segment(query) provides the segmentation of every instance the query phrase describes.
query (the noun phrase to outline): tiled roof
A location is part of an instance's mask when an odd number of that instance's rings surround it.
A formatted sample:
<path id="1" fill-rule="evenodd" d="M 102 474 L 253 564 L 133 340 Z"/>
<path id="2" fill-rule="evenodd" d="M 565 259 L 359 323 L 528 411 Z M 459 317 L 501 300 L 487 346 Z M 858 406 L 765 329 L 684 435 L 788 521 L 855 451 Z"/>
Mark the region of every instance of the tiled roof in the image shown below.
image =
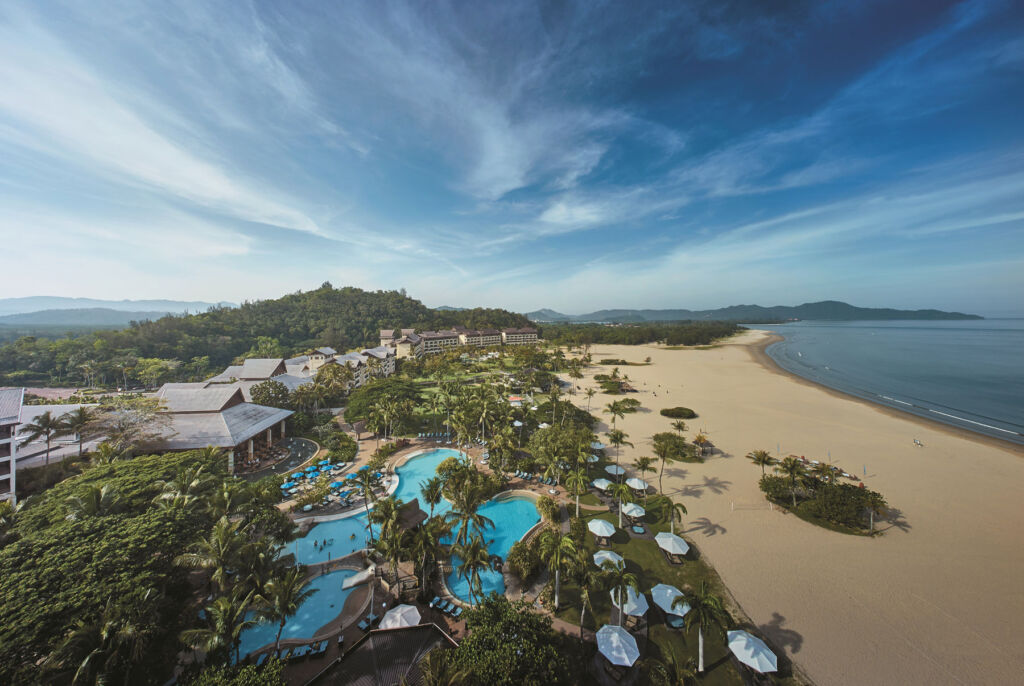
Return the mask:
<path id="1" fill-rule="evenodd" d="M 185 450 L 202 448 L 210 445 L 225 448 L 234 447 L 274 426 L 291 415 L 293 411 L 267 407 L 250 403 L 239 403 L 220 412 L 204 412 L 187 414 L 169 413 L 170 424 L 165 430 L 162 438 L 157 441 L 160 449 L 171 450 Z"/>
<path id="2" fill-rule="evenodd" d="M 6 425 L 18 423 L 21 411 L 24 393 L 24 388 L 0 389 L 0 425 Z"/>
<path id="3" fill-rule="evenodd" d="M 337 354 L 337 351 L 331 347 L 325 346 L 326 347 L 317 348 L 316 351 L 325 355 L 333 355 Z"/>
<path id="4" fill-rule="evenodd" d="M 237 378 L 244 379 L 265 379 L 269 378 L 285 371 L 284 360 L 280 358 L 253 358 L 245 360 L 239 373 Z"/>
<path id="5" fill-rule="evenodd" d="M 362 350 L 361 354 L 365 356 L 372 356 L 381 359 L 385 359 L 390 356 L 394 356 L 395 354 L 394 350 L 387 346 L 378 346 L 376 347 Z"/>
<path id="6" fill-rule="evenodd" d="M 172 388 L 162 387 L 157 393 L 157 397 L 161 399 L 167 410 L 172 413 L 189 413 L 218 412 L 231 404 L 244 401 L 240 389 L 234 384 L 221 385 L 213 384 L 208 387 L 202 388 Z"/>

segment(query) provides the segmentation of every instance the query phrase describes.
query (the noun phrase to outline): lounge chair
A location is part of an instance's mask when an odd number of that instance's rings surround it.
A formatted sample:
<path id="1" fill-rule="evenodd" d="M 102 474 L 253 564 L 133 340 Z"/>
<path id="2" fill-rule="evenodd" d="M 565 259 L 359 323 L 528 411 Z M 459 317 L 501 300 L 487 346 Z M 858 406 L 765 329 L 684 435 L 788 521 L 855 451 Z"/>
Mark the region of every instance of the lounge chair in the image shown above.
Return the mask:
<path id="1" fill-rule="evenodd" d="M 365 620 L 360 621 L 357 625 L 359 629 L 365 632 L 369 630 L 370 623 L 367 619 L 363 619 Z"/>
<path id="2" fill-rule="evenodd" d="M 439 605 L 440 601 L 440 598 L 436 595 L 430 603 L 429 602 L 429 607 L 431 608 L 435 608 L 435 606 Z"/>
<path id="3" fill-rule="evenodd" d="M 256 667 L 262 666 L 267 659 L 269 654 L 265 652 L 260 654 L 257 659 L 255 663 Z"/>
<path id="4" fill-rule="evenodd" d="M 463 608 L 462 607 L 458 607 L 450 614 L 453 618 L 457 619 L 460 617 L 463 612 Z"/>
<path id="5" fill-rule="evenodd" d="M 441 608 L 442 612 L 446 614 L 450 614 L 452 610 L 456 607 L 451 601 L 444 600 Z"/>
<path id="6" fill-rule="evenodd" d="M 328 640 L 323 640 L 316 647 L 313 652 L 313 656 L 321 656 L 325 654 L 328 646 Z"/>

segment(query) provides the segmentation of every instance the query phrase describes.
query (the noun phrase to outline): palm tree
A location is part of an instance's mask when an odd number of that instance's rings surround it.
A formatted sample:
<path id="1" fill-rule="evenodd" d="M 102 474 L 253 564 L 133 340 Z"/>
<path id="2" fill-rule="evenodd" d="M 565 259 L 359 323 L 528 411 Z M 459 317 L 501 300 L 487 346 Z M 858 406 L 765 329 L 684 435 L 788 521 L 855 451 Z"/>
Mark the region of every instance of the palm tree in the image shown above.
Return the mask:
<path id="1" fill-rule="evenodd" d="M 584 469 L 577 469 L 569 473 L 566 479 L 566 486 L 572 490 L 575 496 L 575 515 L 578 519 L 580 515 L 579 501 L 581 493 L 586 492 L 589 481 Z"/>
<path id="2" fill-rule="evenodd" d="M 225 481 L 220 483 L 218 488 L 204 497 L 208 512 L 214 519 L 226 516 L 230 517 L 236 514 L 252 500 L 253 493 L 246 482 L 239 482 Z M 201 497 L 204 484 L 199 484 L 197 489 Z"/>
<path id="3" fill-rule="evenodd" d="M 481 535 L 477 533 L 467 544 L 456 544 L 453 548 L 453 552 L 460 560 L 457 571 L 459 578 L 468 579 L 471 603 L 475 604 L 478 596 L 482 599 L 482 584 L 480 574 L 481 570 L 487 569 L 489 565 L 489 556 L 488 551 Z"/>
<path id="4" fill-rule="evenodd" d="M 591 400 L 596 394 L 596 390 L 589 388 L 584 392 L 587 397 L 587 413 L 590 413 Z"/>
<path id="5" fill-rule="evenodd" d="M 835 473 L 833 465 L 825 462 L 821 462 L 811 467 L 811 474 L 823 483 L 834 483 Z"/>
<path id="6" fill-rule="evenodd" d="M 105 484 L 101 487 L 93 483 L 84 487 L 81 494 L 69 497 L 66 501 L 68 512 L 65 519 L 75 521 L 95 516 L 101 516 L 114 513 L 121 508 L 121 498 L 116 488 L 109 484 Z"/>
<path id="7" fill-rule="evenodd" d="M 759 465 L 762 469 L 762 473 L 764 476 L 766 467 L 773 466 L 777 461 L 766 450 L 758 449 L 747 454 L 746 457 L 752 461 L 755 465 Z"/>
<path id="8" fill-rule="evenodd" d="M 672 426 L 679 434 L 681 437 L 688 428 L 684 420 L 680 419 L 672 422 Z"/>
<path id="9" fill-rule="evenodd" d="M 450 529 L 441 518 L 430 517 L 425 523 L 413 531 L 409 552 L 415 558 L 420 560 L 421 590 L 425 590 L 427 585 L 428 560 L 434 560 L 438 558 L 441 539 L 450 534 Z"/>
<path id="10" fill-rule="evenodd" d="M 373 490 L 377 481 L 371 469 L 364 469 L 364 470 L 356 472 L 357 476 L 355 480 L 357 487 L 361 489 L 364 500 L 364 506 L 367 518 L 369 522 L 370 514 L 369 505 L 372 501 L 377 500 Z M 372 526 L 368 527 L 369 533 L 369 539 L 372 544 L 373 541 L 373 531 Z"/>
<path id="11" fill-rule="evenodd" d="M 647 471 L 653 471 L 653 459 L 648 456 L 641 456 L 636 459 L 633 465 L 640 473 L 642 479 L 643 479 Z M 647 500 L 647 494 L 645 489 L 644 499 L 646 506 Z"/>
<path id="12" fill-rule="evenodd" d="M 391 577 L 392 583 L 396 583 L 398 579 L 398 566 L 401 559 L 406 550 L 406 539 L 405 532 L 399 526 L 392 526 L 386 529 L 382 529 L 382 533 L 377 542 L 375 548 L 391 565 Z"/>
<path id="13" fill-rule="evenodd" d="M 442 647 L 436 647 L 418 662 L 418 666 L 421 677 L 421 686 L 459 686 L 469 680 L 471 673 L 466 667 L 458 667 L 452 657 L 451 651 Z"/>
<path id="14" fill-rule="evenodd" d="M 790 456 L 781 460 L 775 468 L 776 472 L 788 477 L 790 481 L 792 498 L 794 509 L 796 506 L 796 493 L 798 484 L 802 484 L 805 478 L 806 472 L 804 464 L 796 457 Z"/>
<path id="15" fill-rule="evenodd" d="M 124 453 L 120 452 L 112 445 L 105 441 L 97 446 L 95 450 L 91 453 L 90 460 L 91 466 L 105 465 L 124 458 Z"/>
<path id="16" fill-rule="evenodd" d="M 82 457 L 84 442 L 88 436 L 88 432 L 95 422 L 96 418 L 96 414 L 94 410 L 88 407 L 83 406 L 66 414 L 59 420 L 65 434 L 76 436 L 78 445 L 78 458 Z"/>
<path id="17" fill-rule="evenodd" d="M 618 465 L 619 459 L 619 450 L 623 444 L 632 447 L 634 447 L 632 443 L 626 440 L 629 435 L 618 429 L 614 429 L 609 431 L 607 435 L 610 443 L 616 447 L 616 465 Z"/>
<path id="18" fill-rule="evenodd" d="M 571 582 L 579 589 L 580 597 L 580 642 L 582 643 L 584 638 L 583 631 L 585 613 L 588 607 L 593 615 L 593 609 L 590 597 L 590 591 L 598 581 L 598 577 L 592 570 L 590 566 L 590 560 L 585 549 L 577 550 L 578 557 L 569 569 Z"/>
<path id="19" fill-rule="evenodd" d="M 699 447 L 701 457 L 705 454 L 707 444 L 710 442 L 706 435 L 702 433 L 698 433 L 698 435 L 693 439 L 693 443 Z"/>
<path id="20" fill-rule="evenodd" d="M 421 494 L 425 502 L 430 506 L 429 517 L 433 517 L 435 506 L 440 503 L 443 496 L 443 480 L 439 477 L 435 476 L 420 484 L 421 488 Z"/>
<path id="21" fill-rule="evenodd" d="M 666 650 L 663 659 L 648 658 L 643 661 L 648 670 L 648 676 L 652 686 L 689 686 L 696 683 L 696 665 L 693 658 L 688 658 L 685 663 L 678 662 L 672 650 Z"/>
<path id="22" fill-rule="evenodd" d="M 188 552 L 182 554 L 174 559 L 175 565 L 187 568 L 212 570 L 211 582 L 222 592 L 228 589 L 232 569 L 237 569 L 237 562 L 240 558 L 242 548 L 246 541 L 246 535 L 241 523 L 230 521 L 227 517 L 223 517 L 215 523 L 209 536 L 192 544 Z"/>
<path id="23" fill-rule="evenodd" d="M 464 486 L 450 494 L 453 498 L 452 509 L 445 516 L 445 520 L 451 524 L 453 530 L 457 529 L 455 544 L 464 544 L 470 537 L 470 526 L 478 534 L 483 531 L 485 527 L 494 527 L 494 522 L 486 516 L 480 514 L 478 510 L 483 501 L 481 492 L 478 487 L 464 484 Z"/>
<path id="24" fill-rule="evenodd" d="M 709 591 L 705 580 L 701 582 L 698 592 L 677 596 L 673 601 L 672 608 L 689 604 L 690 610 L 685 614 L 684 623 L 686 631 L 691 631 L 695 625 L 698 629 L 698 673 L 704 673 L 704 655 L 703 651 L 704 639 L 704 630 L 717 629 L 720 634 L 724 626 L 728 625 L 729 617 L 725 610 L 721 599 Z"/>
<path id="25" fill-rule="evenodd" d="M 555 585 L 554 608 L 556 612 L 559 605 L 560 575 L 561 571 L 569 560 L 576 554 L 576 543 L 570 535 L 562 535 L 552 528 L 548 528 L 541 534 L 539 551 L 541 559 L 547 563 L 550 571 L 555 573 Z"/>
<path id="26" fill-rule="evenodd" d="M 161 493 L 154 497 L 153 502 L 158 505 L 179 508 L 186 508 L 197 502 L 199 497 L 207 491 L 212 482 L 212 477 L 205 473 L 205 466 L 201 464 L 180 467 L 173 479 L 156 481 L 155 486 L 161 489 Z M 231 482 L 224 482 L 226 485 Z"/>
<path id="27" fill-rule="evenodd" d="M 667 511 L 668 517 L 670 521 L 670 533 L 674 535 L 674 524 L 677 520 L 682 524 L 684 515 L 688 514 L 687 510 L 684 504 L 680 502 L 676 502 L 669 500 Z"/>
<path id="28" fill-rule="evenodd" d="M 618 500 L 618 527 L 622 529 L 622 506 L 623 502 L 631 502 L 633 497 L 632 489 L 625 483 L 619 482 L 611 485 L 608 489 L 608 493 Z"/>
<path id="29" fill-rule="evenodd" d="M 881 494 L 873 491 L 868 491 L 867 496 L 867 503 L 870 514 L 870 531 L 874 532 L 874 521 L 875 515 L 884 512 L 887 507 L 887 502 Z"/>
<path id="30" fill-rule="evenodd" d="M 270 579 L 265 585 L 262 593 L 258 595 L 256 599 L 263 607 L 259 614 L 263 619 L 278 623 L 278 630 L 275 637 L 275 653 L 280 655 L 280 638 L 288 619 L 296 614 L 300 606 L 318 591 L 314 588 L 309 588 L 312 578 L 308 578 L 304 570 L 299 567 L 291 567 L 278 577 Z"/>
<path id="31" fill-rule="evenodd" d="M 210 625 L 206 628 L 184 630 L 180 635 L 181 640 L 192 648 L 202 650 L 210 654 L 226 656 L 234 651 L 236 664 L 239 660 L 239 651 L 241 636 L 244 630 L 256 624 L 256 620 L 246 618 L 255 594 L 251 591 L 243 597 L 238 594 L 218 597 L 204 609 Z"/>
<path id="32" fill-rule="evenodd" d="M 46 444 L 45 459 L 45 465 L 48 467 L 52 440 L 66 434 L 66 428 L 61 419 L 55 416 L 49 411 L 45 411 L 30 422 L 24 425 L 22 430 L 28 435 L 19 445 L 22 447 L 41 438 L 45 439 Z"/>
<path id="33" fill-rule="evenodd" d="M 630 588 L 639 595 L 639 583 L 635 574 L 627 571 L 624 562 L 616 562 L 606 559 L 602 565 L 604 585 L 614 593 L 614 597 L 619 603 L 619 621 L 617 625 L 621 626 L 624 613 L 621 608 L 624 604 L 623 599 L 628 597 L 628 592 Z M 616 607 L 613 602 L 612 608 Z"/>
<path id="34" fill-rule="evenodd" d="M 626 413 L 623 407 L 619 401 L 614 401 L 607 404 L 604 410 L 604 413 L 611 415 L 613 422 L 613 429 L 615 428 L 617 418 L 624 418 Z"/>

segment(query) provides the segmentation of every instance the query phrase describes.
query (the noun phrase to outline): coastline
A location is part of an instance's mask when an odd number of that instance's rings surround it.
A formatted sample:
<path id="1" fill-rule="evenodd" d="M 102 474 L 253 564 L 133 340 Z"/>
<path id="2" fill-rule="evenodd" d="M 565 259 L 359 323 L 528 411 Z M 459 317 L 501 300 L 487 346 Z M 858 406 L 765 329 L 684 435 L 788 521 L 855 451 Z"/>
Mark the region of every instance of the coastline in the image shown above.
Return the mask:
<path id="1" fill-rule="evenodd" d="M 768 371 L 785 377 L 800 384 L 821 390 L 834 397 L 856 402 L 873 409 L 887 416 L 907 421 L 929 429 L 940 431 L 954 437 L 970 440 L 1024 457 L 1024 446 L 1013 442 L 940 421 L 871 401 L 867 399 L 805 378 L 780 366 L 765 350 L 774 343 L 784 341 L 784 337 L 778 334 L 758 329 L 748 330 L 762 334 L 763 339 L 755 342 L 738 342 L 724 341 L 721 345 L 738 345 L 746 347 L 752 359 Z"/>

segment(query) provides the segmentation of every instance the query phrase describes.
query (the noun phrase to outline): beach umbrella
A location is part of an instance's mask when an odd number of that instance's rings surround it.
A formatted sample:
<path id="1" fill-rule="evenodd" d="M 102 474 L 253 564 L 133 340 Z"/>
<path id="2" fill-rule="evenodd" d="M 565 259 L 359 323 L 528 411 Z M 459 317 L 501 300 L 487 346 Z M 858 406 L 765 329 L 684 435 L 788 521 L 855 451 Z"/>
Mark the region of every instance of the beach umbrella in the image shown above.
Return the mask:
<path id="1" fill-rule="evenodd" d="M 287 490 L 296 487 L 298 484 L 292 481 L 289 481 L 282 484 L 281 487 L 283 490 Z"/>
<path id="2" fill-rule="evenodd" d="M 598 478 L 593 481 L 593 485 L 601 490 L 605 490 L 612 485 L 611 482 L 606 479 L 602 478 Z"/>
<path id="3" fill-rule="evenodd" d="M 364 466 L 360 467 L 358 471 L 365 471 L 369 469 L 370 468 L 369 465 L 362 465 Z"/>
<path id="4" fill-rule="evenodd" d="M 355 474 L 350 474 L 345 478 L 348 480 L 353 480 L 357 478 L 357 475 Z"/>
<path id="5" fill-rule="evenodd" d="M 617 476 L 624 474 L 626 472 L 623 468 L 616 465 L 608 465 L 605 471 L 611 474 Z"/>
<path id="6" fill-rule="evenodd" d="M 640 505 L 633 503 L 628 503 L 622 506 L 622 513 L 629 517 L 636 518 L 645 516 L 645 509 Z"/>
<path id="7" fill-rule="evenodd" d="M 592 450 L 603 450 L 605 449 L 605 445 L 599 442 L 592 442 L 590 446 Z"/>
<path id="8" fill-rule="evenodd" d="M 603 519 L 592 519 L 588 525 L 588 529 L 598 537 L 607 538 L 611 536 L 615 533 L 615 528 L 613 524 Z"/>
<path id="9" fill-rule="evenodd" d="M 638 478 L 634 477 L 626 480 L 626 484 L 631 488 L 638 491 L 646 491 L 648 488 L 648 484 L 645 480 Z"/>
<path id="10" fill-rule="evenodd" d="M 523 424 L 521 421 L 517 420 L 516 419 L 513 423 L 513 426 L 518 428 L 523 426 Z"/>
<path id="11" fill-rule="evenodd" d="M 601 459 L 596 455 L 592 454 L 587 457 L 587 462 L 592 464 L 597 462 Z"/>
<path id="12" fill-rule="evenodd" d="M 593 555 L 593 559 L 596 566 L 601 567 L 606 561 L 610 561 L 614 564 L 618 565 L 624 562 L 624 560 L 621 555 L 609 550 L 600 550 Z"/>
<path id="13" fill-rule="evenodd" d="M 604 625 L 596 634 L 599 652 L 614 665 L 629 667 L 633 665 L 639 657 L 639 650 L 634 637 L 629 634 L 624 628 L 611 625 Z"/>
<path id="14" fill-rule="evenodd" d="M 671 554 L 676 555 L 684 555 L 689 551 L 689 546 L 686 541 L 677 535 L 672 534 L 668 532 L 661 532 L 656 535 L 655 539 L 659 547 Z"/>
<path id="15" fill-rule="evenodd" d="M 331 489 L 332 488 L 340 488 L 344 486 L 344 482 L 340 481 L 335 481 L 330 484 Z"/>
<path id="16" fill-rule="evenodd" d="M 625 606 L 622 608 L 625 614 L 632 616 L 642 616 L 649 610 L 649 605 L 645 595 L 641 593 L 638 594 L 632 587 L 627 588 L 627 596 Z M 619 605 L 616 599 L 617 594 L 617 590 L 612 590 L 610 593 L 613 605 L 618 609 Z"/>
<path id="17" fill-rule="evenodd" d="M 329 465 L 330 463 L 331 462 L 327 459 L 320 461 L 318 464 L 321 466 Z"/>
<path id="18" fill-rule="evenodd" d="M 658 584 L 651 589 L 651 593 L 652 599 L 657 606 L 669 614 L 680 616 L 684 616 L 690 609 L 689 605 L 685 604 L 680 607 L 673 607 L 672 604 L 677 597 L 683 596 L 682 592 L 674 586 L 663 584 Z"/>
<path id="19" fill-rule="evenodd" d="M 727 640 L 730 651 L 744 664 L 761 673 L 773 672 L 777 671 L 777 657 L 766 645 L 762 640 L 744 631 L 727 631 Z"/>
<path id="20" fill-rule="evenodd" d="M 545 429 L 550 428 L 550 425 L 547 423 L 540 423 L 538 426 L 539 429 Z"/>
<path id="21" fill-rule="evenodd" d="M 395 607 L 384 614 L 379 626 L 380 629 L 387 629 L 416 626 L 421 623 L 421 615 L 417 608 L 411 605 L 403 604 Z"/>

